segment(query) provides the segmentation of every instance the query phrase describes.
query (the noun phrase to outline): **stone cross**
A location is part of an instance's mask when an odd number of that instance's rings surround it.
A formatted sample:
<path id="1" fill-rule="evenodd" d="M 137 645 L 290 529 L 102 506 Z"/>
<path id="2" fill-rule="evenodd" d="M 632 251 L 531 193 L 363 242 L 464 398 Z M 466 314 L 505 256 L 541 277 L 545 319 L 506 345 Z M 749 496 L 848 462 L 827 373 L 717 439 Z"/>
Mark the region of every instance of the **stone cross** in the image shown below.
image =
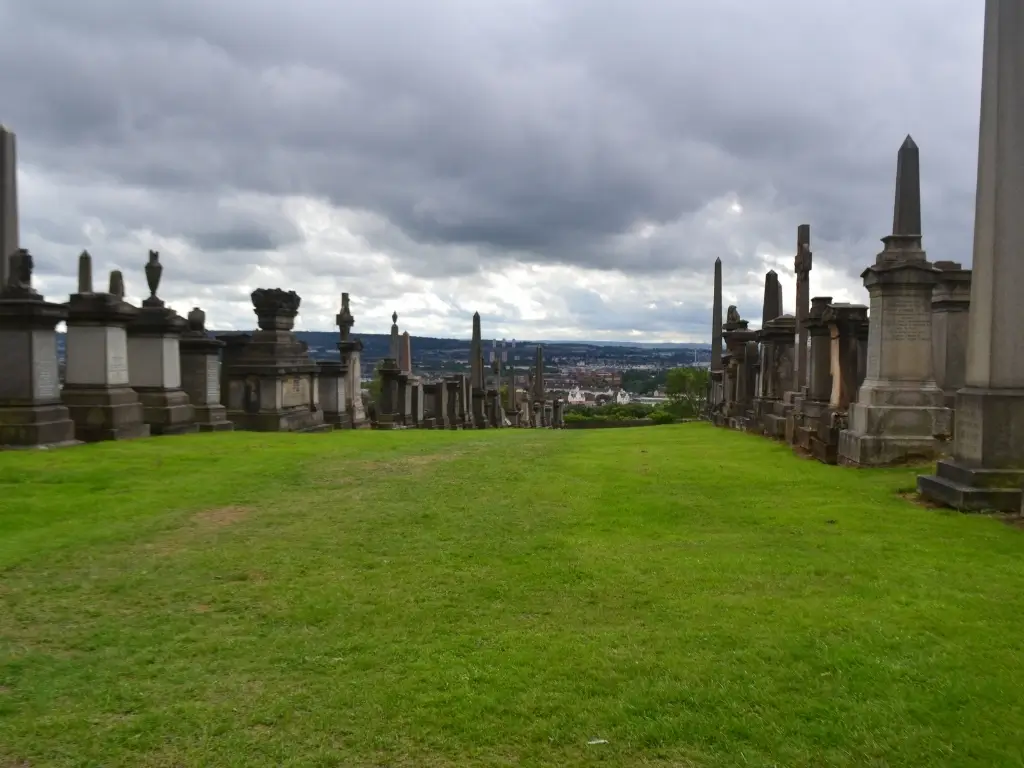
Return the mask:
<path id="1" fill-rule="evenodd" d="M 0 286 L 7 286 L 10 266 L 9 257 L 19 250 L 19 228 L 16 169 L 16 141 L 15 134 L 0 124 Z"/>
<path id="2" fill-rule="evenodd" d="M 809 309 L 809 274 L 812 268 L 812 253 L 810 249 L 810 225 L 802 224 L 798 226 L 797 251 L 794 261 L 794 269 L 796 276 L 796 306 L 795 313 L 797 332 L 797 341 L 794 359 L 792 392 L 799 392 L 807 383 L 807 350 L 808 332 L 804 325 Z"/>
<path id="3" fill-rule="evenodd" d="M 711 371 L 721 370 L 722 366 L 722 266 L 721 258 L 716 258 L 714 272 L 714 289 L 711 345 Z"/>

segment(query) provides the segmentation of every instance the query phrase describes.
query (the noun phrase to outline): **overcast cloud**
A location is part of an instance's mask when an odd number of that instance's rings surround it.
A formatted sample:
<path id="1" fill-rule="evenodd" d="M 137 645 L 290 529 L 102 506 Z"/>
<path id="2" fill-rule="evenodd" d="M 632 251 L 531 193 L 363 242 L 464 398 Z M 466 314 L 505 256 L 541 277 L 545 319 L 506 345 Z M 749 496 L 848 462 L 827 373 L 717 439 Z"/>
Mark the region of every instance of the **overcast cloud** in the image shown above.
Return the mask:
<path id="1" fill-rule="evenodd" d="M 971 262 L 983 4 L 961 0 L 814 0 L 651 2 L 616 0 L 291 0 L 0 0 L 0 120 L 18 133 L 22 242 L 36 256 L 42 291 L 60 301 L 73 289 L 77 253 L 88 248 L 99 272 L 121 268 L 131 297 L 142 298 L 146 252 L 157 248 L 166 266 L 161 295 L 181 312 L 200 304 L 216 328 L 251 328 L 255 323 L 247 293 L 258 286 L 294 289 L 303 297 L 300 328 L 330 330 L 342 290 L 351 293 L 359 332 L 386 332 L 392 310 L 411 334 L 469 336 L 472 311 L 481 311 L 485 336 L 708 341 L 713 261 L 722 257 L 726 300 L 759 322 L 764 270 L 775 268 L 783 278 L 787 312 L 793 309 L 792 264 L 798 223 L 812 224 L 812 294 L 865 302 L 859 277 L 891 228 L 896 151 L 909 132 L 921 147 L 925 244 L 931 258 Z"/>

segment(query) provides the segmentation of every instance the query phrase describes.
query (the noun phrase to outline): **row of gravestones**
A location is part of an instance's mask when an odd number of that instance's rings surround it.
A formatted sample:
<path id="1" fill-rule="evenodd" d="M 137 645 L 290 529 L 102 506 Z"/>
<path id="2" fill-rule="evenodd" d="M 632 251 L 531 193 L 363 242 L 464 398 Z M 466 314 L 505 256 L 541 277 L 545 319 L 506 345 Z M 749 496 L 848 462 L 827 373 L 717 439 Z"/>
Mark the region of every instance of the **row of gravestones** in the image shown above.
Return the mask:
<path id="1" fill-rule="evenodd" d="M 409 428 L 447 429 L 471 428 L 478 429 L 509 427 L 564 428 L 564 405 L 559 398 L 548 400 L 545 395 L 543 373 L 543 349 L 538 345 L 533 391 L 519 398 L 514 368 L 509 368 L 506 403 L 502 403 L 501 388 L 503 377 L 500 356 L 494 360 L 494 386 L 489 386 L 483 356 L 480 314 L 474 313 L 470 357 L 470 375 L 450 376 L 441 381 L 427 383 L 412 373 L 411 336 L 406 332 L 399 334 L 397 313 L 392 314 L 389 357 L 383 360 L 379 370 L 381 384 L 378 398 L 372 409 L 375 426 L 382 429 Z"/>
<path id="2" fill-rule="evenodd" d="M 1024 100 L 1014 96 L 1024 84 L 1024 5 L 987 0 L 973 272 L 954 262 L 929 262 L 922 246 L 919 150 L 909 136 L 898 154 L 893 228 L 875 262 L 861 273 L 871 306 L 831 302 L 831 297 L 808 298 L 811 261 L 809 226 L 799 227 L 796 261 L 796 316 L 783 314 L 777 274 L 767 273 L 761 330 L 753 331 L 732 306 L 722 323 L 721 261 L 716 262 L 709 417 L 715 424 L 768 435 L 826 462 L 858 467 L 876 467 L 938 460 L 936 473 L 918 478 L 918 489 L 928 500 L 965 511 L 1022 512 L 1024 473 L 1024 361 L 1019 342 L 1024 313 L 1015 288 L 1024 283 L 1024 228 L 1020 214 L 1024 201 Z"/>

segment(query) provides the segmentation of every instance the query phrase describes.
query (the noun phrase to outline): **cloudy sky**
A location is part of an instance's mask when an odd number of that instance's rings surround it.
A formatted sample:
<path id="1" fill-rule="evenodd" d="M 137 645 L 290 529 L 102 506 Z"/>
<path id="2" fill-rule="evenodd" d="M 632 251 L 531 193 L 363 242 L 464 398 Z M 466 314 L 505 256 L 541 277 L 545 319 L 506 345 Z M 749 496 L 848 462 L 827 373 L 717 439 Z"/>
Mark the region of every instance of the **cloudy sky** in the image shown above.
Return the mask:
<path id="1" fill-rule="evenodd" d="M 792 264 L 798 223 L 812 224 L 812 294 L 865 301 L 859 277 L 891 228 L 896 151 L 909 132 L 921 147 L 925 244 L 931 258 L 970 262 L 980 85 L 983 3 L 960 0 L 629 0 L 290 0 L 0 0 L 0 120 L 18 133 L 21 239 L 36 257 L 39 289 L 60 301 L 73 289 L 77 254 L 89 249 L 98 275 L 119 267 L 135 300 L 146 292 L 142 268 L 149 248 L 160 250 L 165 269 L 161 295 L 181 312 L 200 304 L 215 328 L 251 328 L 255 322 L 247 294 L 256 287 L 294 288 L 303 298 L 299 328 L 329 330 L 343 290 L 351 293 L 358 332 L 386 332 L 392 310 L 412 335 L 469 336 L 472 311 L 481 311 L 485 336 L 708 341 L 713 261 L 723 259 L 726 301 L 759 322 L 764 271 L 774 267 L 783 278 L 787 312 L 793 310 Z"/>

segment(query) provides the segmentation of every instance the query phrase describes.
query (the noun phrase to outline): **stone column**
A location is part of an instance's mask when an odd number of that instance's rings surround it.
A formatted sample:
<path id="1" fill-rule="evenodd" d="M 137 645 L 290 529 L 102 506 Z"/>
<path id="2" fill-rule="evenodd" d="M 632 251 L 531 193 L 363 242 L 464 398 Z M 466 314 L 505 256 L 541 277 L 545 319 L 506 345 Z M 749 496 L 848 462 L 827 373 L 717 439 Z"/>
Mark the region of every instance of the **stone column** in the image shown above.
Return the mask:
<path id="1" fill-rule="evenodd" d="M 10 276 L 10 257 L 19 253 L 19 222 L 17 192 L 16 157 L 16 135 L 0 123 L 0 287 L 7 286 Z"/>
<path id="2" fill-rule="evenodd" d="M 832 387 L 829 399 L 829 407 L 835 412 L 847 412 L 857 395 L 858 363 L 858 337 L 862 332 L 862 327 L 867 319 L 868 310 L 867 306 L 844 303 L 830 304 L 823 314 L 822 321 L 830 331 L 831 375 Z"/>
<path id="3" fill-rule="evenodd" d="M 965 385 L 966 345 L 968 330 L 968 311 L 970 306 L 971 270 L 965 270 L 957 262 L 943 261 L 933 265 L 940 270 L 939 280 L 932 293 L 932 323 L 933 355 L 936 384 L 944 391 L 946 408 L 955 408 L 955 393 Z"/>
<path id="4" fill-rule="evenodd" d="M 1024 283 L 1024 68 L 1024 4 L 1011 0 L 986 0 L 981 108 L 972 281 L 968 325 L 964 387 L 956 393 L 956 426 L 951 460 L 938 461 L 937 475 L 918 477 L 918 490 L 929 499 L 962 510 L 994 510 L 1019 513 L 1021 509 L 1021 482 L 1024 478 L 1024 356 L 1020 351 L 1020 336 L 1024 321 L 1024 305 L 1019 294 Z"/>
<path id="5" fill-rule="evenodd" d="M 407 330 L 402 333 L 399 342 L 399 366 L 403 373 L 408 374 L 412 374 L 411 349 L 411 338 Z"/>
<path id="6" fill-rule="evenodd" d="M 143 406 L 143 419 L 150 427 L 151 434 L 158 435 L 182 434 L 196 431 L 195 413 L 187 395 L 181 387 L 180 351 L 179 344 L 181 335 L 187 328 L 186 322 L 156 295 L 163 270 L 157 251 L 150 251 L 145 271 L 151 295 L 142 302 L 142 307 L 127 327 L 129 370 L 130 382 Z"/>
<path id="7" fill-rule="evenodd" d="M 391 358 L 385 358 L 379 369 L 381 384 L 380 393 L 377 404 L 377 420 L 376 429 L 392 429 L 398 426 L 400 420 L 399 413 L 399 399 L 400 395 L 399 386 L 399 380 L 401 373 L 397 361 Z"/>
<path id="8" fill-rule="evenodd" d="M 762 355 L 762 385 L 764 393 L 761 422 L 765 434 L 775 439 L 785 439 L 785 414 L 781 407 L 781 399 L 785 390 L 791 383 L 794 352 L 795 318 L 790 315 L 783 315 L 769 321 L 759 333 L 764 351 Z M 769 365 L 763 358 L 769 354 L 771 358 Z"/>
<path id="9" fill-rule="evenodd" d="M 318 361 L 319 370 L 318 381 L 320 407 L 323 411 L 324 423 L 332 425 L 336 429 L 347 429 L 352 427 L 348 409 L 347 386 L 348 371 L 345 363 L 341 361 Z"/>
<path id="10" fill-rule="evenodd" d="M 827 403 L 830 399 L 832 389 L 831 370 L 831 334 L 829 326 L 823 319 L 824 312 L 832 302 L 832 297 L 814 297 L 811 301 L 810 311 L 804 323 L 810 339 L 808 362 L 808 400 Z"/>
<path id="11" fill-rule="evenodd" d="M 33 263 L 31 255 L 26 250 L 19 250 L 8 257 L 7 282 L 0 286 L 0 356 L 6 370 L 0 378 L 0 447 L 63 446 L 76 444 L 74 424 L 61 400 L 55 329 L 57 324 L 68 319 L 65 305 L 47 302 L 31 286 Z"/>
<path id="12" fill-rule="evenodd" d="M 812 268 L 813 257 L 810 247 L 810 225 L 803 224 L 798 226 L 797 251 L 794 261 L 794 269 L 796 276 L 796 302 L 795 317 L 797 338 L 794 362 L 792 392 L 796 395 L 801 394 L 803 387 L 807 385 L 807 347 L 808 335 L 804 323 L 809 311 L 809 274 Z"/>
<path id="13" fill-rule="evenodd" d="M 226 409 L 221 402 L 221 364 L 218 358 L 225 343 L 210 337 L 205 328 L 205 314 L 200 308 L 194 308 L 187 317 L 188 329 L 179 340 L 181 380 L 181 386 L 194 410 L 194 420 L 199 432 L 232 430 L 235 425 L 226 418 Z"/>
<path id="14" fill-rule="evenodd" d="M 88 442 L 148 437 L 151 429 L 143 420 L 143 407 L 136 392 L 130 386 L 126 327 L 140 312 L 113 293 L 93 293 L 91 281 L 91 257 L 84 251 L 79 260 L 79 293 L 71 295 L 68 304 L 65 384 L 61 394 L 75 427 L 76 439 Z"/>
<path id="15" fill-rule="evenodd" d="M 722 369 L 722 265 L 720 258 L 716 258 L 714 270 L 714 291 L 711 338 L 711 363 L 710 370 L 714 372 Z"/>
<path id="16" fill-rule="evenodd" d="M 349 293 L 343 292 L 341 296 L 341 310 L 335 319 L 340 331 L 340 340 L 338 344 L 341 361 L 346 368 L 345 395 L 349 423 L 352 428 L 365 428 L 369 426 L 363 405 L 361 355 L 363 348 L 362 340 L 350 338 L 351 329 L 355 321 L 350 309 Z"/>
<path id="17" fill-rule="evenodd" d="M 459 386 L 459 382 L 457 378 L 452 378 L 444 380 L 444 387 L 447 399 L 447 406 L 446 410 L 447 418 L 446 428 L 452 430 L 456 430 L 460 428 L 459 403 L 460 397 Z"/>

